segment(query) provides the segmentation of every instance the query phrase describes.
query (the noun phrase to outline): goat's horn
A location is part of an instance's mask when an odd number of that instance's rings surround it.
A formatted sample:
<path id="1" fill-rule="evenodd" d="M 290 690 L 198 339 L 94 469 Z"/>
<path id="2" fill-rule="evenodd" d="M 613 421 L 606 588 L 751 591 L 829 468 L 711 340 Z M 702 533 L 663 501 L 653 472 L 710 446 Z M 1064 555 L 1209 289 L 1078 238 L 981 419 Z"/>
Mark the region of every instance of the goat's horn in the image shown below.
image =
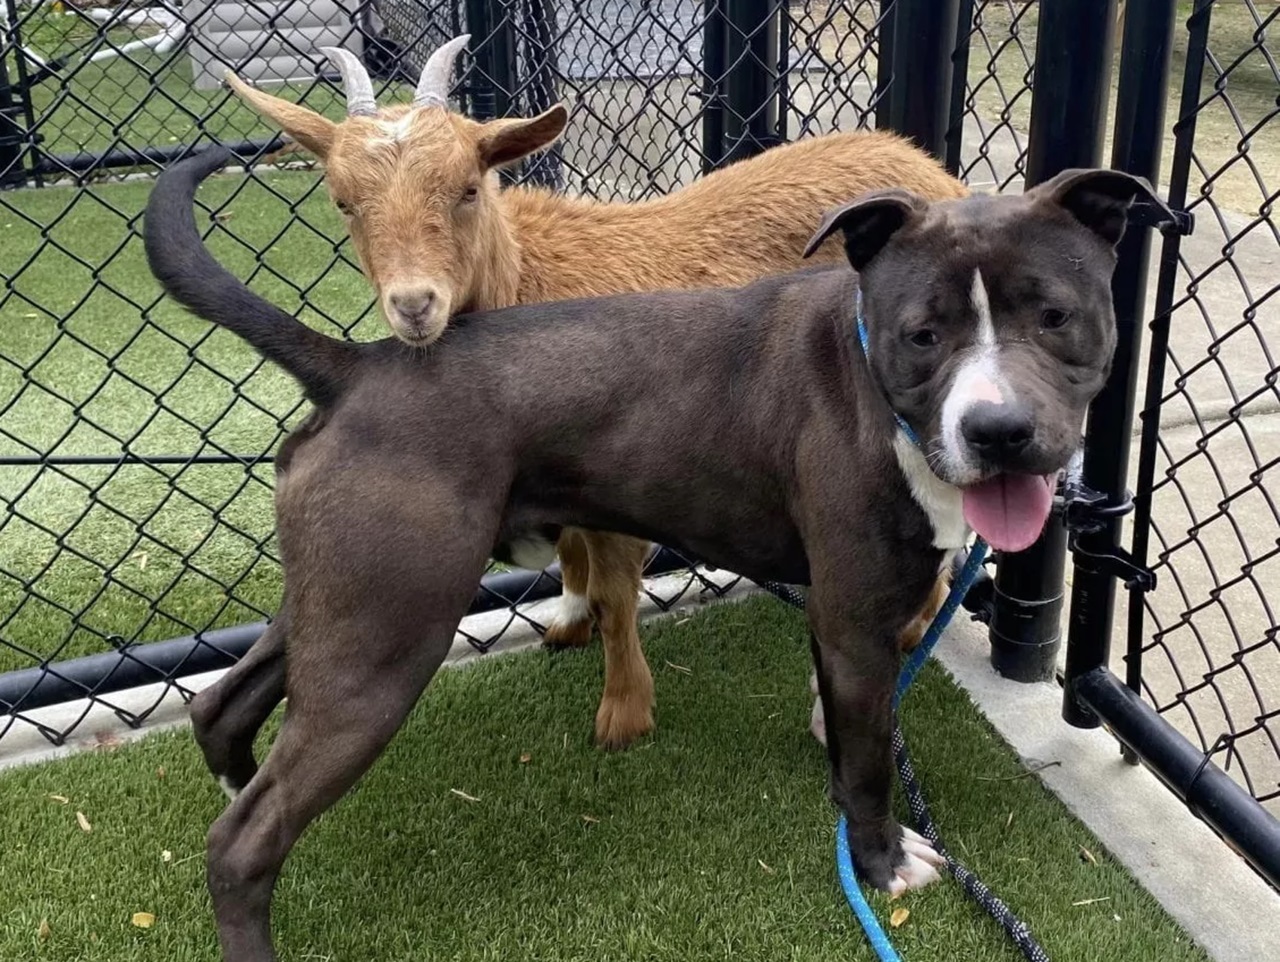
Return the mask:
<path id="1" fill-rule="evenodd" d="M 470 35 L 464 34 L 448 42 L 435 51 L 424 66 L 415 92 L 413 106 L 418 107 L 437 106 L 442 107 L 447 106 L 449 83 L 455 62 L 459 54 L 469 41 Z"/>
<path id="2" fill-rule="evenodd" d="M 340 72 L 343 87 L 347 101 L 347 112 L 349 116 L 375 116 L 377 109 L 371 80 L 368 73 L 357 57 L 348 50 L 340 47 L 322 47 L 320 49 Z"/>

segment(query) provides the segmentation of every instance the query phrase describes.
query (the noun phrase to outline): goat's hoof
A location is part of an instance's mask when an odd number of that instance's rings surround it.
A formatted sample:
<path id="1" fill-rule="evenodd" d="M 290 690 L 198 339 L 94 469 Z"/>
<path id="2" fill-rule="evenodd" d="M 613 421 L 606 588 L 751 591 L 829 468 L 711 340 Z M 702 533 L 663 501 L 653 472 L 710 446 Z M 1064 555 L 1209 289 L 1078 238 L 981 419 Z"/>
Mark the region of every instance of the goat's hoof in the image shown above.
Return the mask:
<path id="1" fill-rule="evenodd" d="M 554 620 L 546 626 L 543 636 L 543 645 L 548 648 L 555 649 L 577 648 L 586 647 L 592 640 L 592 621 L 588 618 L 567 623 Z"/>
<path id="2" fill-rule="evenodd" d="M 637 700 L 630 702 L 619 699 L 606 699 L 601 702 L 596 718 L 596 742 L 599 747 L 611 751 L 626 749 L 638 739 L 652 732 L 655 726 L 652 705 Z"/>

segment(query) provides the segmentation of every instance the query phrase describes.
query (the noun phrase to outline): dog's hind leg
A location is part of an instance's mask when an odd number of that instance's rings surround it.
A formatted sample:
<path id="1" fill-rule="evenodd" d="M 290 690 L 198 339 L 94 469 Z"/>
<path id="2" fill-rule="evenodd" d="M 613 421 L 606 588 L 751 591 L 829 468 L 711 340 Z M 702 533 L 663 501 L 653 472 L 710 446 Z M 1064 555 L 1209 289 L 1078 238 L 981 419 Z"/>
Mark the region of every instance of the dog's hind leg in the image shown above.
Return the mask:
<path id="1" fill-rule="evenodd" d="M 324 601 L 291 607 L 287 707 L 281 729 L 260 769 L 211 827 L 208 837 L 207 877 L 224 958 L 229 962 L 270 962 L 275 959 L 270 932 L 270 902 L 275 883 L 286 856 L 309 823 L 340 799 L 363 775 L 391 739 L 446 656 L 474 584 L 453 577 L 450 594 L 420 590 L 433 581 L 429 568 L 400 579 L 394 593 L 373 591 L 365 605 L 349 596 L 327 606 Z M 455 574 L 459 569 L 441 560 L 439 564 Z M 484 559 L 479 558 L 474 572 L 477 579 Z M 316 599 L 326 588 L 307 593 Z"/>
<path id="2" fill-rule="evenodd" d="M 607 749 L 623 749 L 653 729 L 654 693 L 653 679 L 642 649 L 637 628 L 638 595 L 642 585 L 643 566 L 650 547 L 647 542 L 624 536 L 591 532 L 585 535 L 591 557 L 588 595 L 592 611 L 600 627 L 605 653 L 605 687 L 596 717 L 596 742 Z"/>
<path id="3" fill-rule="evenodd" d="M 282 603 L 280 614 L 254 643 L 246 654 L 214 684 L 197 694 L 189 707 L 194 734 L 209 769 L 228 796 L 233 799 L 255 774 L 257 767 L 253 752 L 253 742 L 263 724 L 285 695 L 285 654 L 287 633 L 285 607 Z"/>
<path id="4" fill-rule="evenodd" d="M 588 598 L 588 590 L 590 571 L 590 557 L 585 533 L 578 529 L 564 528 L 556 546 L 561 565 L 562 591 L 557 612 L 547 625 L 543 636 L 544 644 L 554 648 L 586 646 L 591 641 L 592 621 Z"/>

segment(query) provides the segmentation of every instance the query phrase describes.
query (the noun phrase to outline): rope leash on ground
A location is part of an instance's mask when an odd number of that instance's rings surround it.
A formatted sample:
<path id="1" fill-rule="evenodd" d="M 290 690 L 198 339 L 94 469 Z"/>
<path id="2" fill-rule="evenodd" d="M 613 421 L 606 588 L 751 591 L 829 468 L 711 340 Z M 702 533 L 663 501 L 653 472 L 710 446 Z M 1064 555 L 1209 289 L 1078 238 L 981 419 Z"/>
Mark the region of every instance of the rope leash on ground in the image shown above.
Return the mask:
<path id="1" fill-rule="evenodd" d="M 987 553 L 987 546 L 980 538 L 972 548 L 946 599 L 920 643 L 907 659 L 899 676 L 894 699 L 893 749 L 900 779 L 917 829 L 945 859 L 947 868 L 968 893 L 1004 930 L 1029 962 L 1049 962 L 1048 957 L 1031 935 L 1026 925 L 969 870 L 947 851 L 929 811 L 910 761 L 897 716 L 897 706 L 935 646 L 978 575 Z M 881 962 L 902 962 L 863 894 L 858 882 L 847 840 L 846 818 L 841 814 L 837 827 L 836 850 L 837 870 L 845 896 Z M 766 582 L 761 586 L 790 605 L 803 609 L 805 602 L 803 594 L 792 586 Z"/>

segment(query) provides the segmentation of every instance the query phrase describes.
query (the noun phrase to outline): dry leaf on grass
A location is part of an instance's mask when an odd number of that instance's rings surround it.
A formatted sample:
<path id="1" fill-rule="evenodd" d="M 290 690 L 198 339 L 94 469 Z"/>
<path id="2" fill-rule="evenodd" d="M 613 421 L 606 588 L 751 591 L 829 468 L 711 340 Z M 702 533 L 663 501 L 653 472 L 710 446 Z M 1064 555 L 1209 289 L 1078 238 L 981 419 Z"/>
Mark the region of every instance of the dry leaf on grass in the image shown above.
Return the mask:
<path id="1" fill-rule="evenodd" d="M 47 797 L 63 805 L 69 804 L 69 798 L 59 794 L 51 794 Z"/>
<path id="2" fill-rule="evenodd" d="M 582 821 L 587 824 L 597 824 L 601 821 L 599 818 L 586 814 L 582 814 L 581 817 Z"/>
<path id="3" fill-rule="evenodd" d="M 169 850 L 163 850 L 161 854 L 161 858 L 162 862 L 169 863 L 172 859 L 172 852 Z"/>
<path id="4" fill-rule="evenodd" d="M 155 924 L 156 918 L 154 914 L 147 912 L 134 912 L 131 918 L 131 922 L 135 927 L 144 928 L 150 928 Z"/>
<path id="5" fill-rule="evenodd" d="M 679 665 L 666 660 L 665 662 L 667 666 L 676 671 L 690 675 L 693 673 L 691 669 L 685 666 Z"/>
<path id="6" fill-rule="evenodd" d="M 771 875 L 774 874 L 774 869 L 768 865 L 761 859 L 757 859 L 757 861 L 760 866 L 766 873 Z"/>
<path id="7" fill-rule="evenodd" d="M 480 798 L 471 795 L 461 790 L 455 788 L 450 790 L 450 792 L 460 798 L 470 803 L 476 803 L 480 802 Z"/>
<path id="8" fill-rule="evenodd" d="M 48 922 L 47 918 L 42 918 L 39 923 L 37 934 L 40 941 L 47 941 L 51 935 L 51 928 Z"/>
<path id="9" fill-rule="evenodd" d="M 92 830 L 92 826 L 86 816 L 78 810 L 75 814 L 77 823 L 82 831 L 89 834 Z"/>
<path id="10" fill-rule="evenodd" d="M 909 917 L 910 911 L 904 907 L 898 907 L 892 912 L 889 920 L 891 928 L 897 929 L 903 925 Z"/>
<path id="11" fill-rule="evenodd" d="M 156 771 L 157 779 L 164 779 L 166 776 L 166 770 L 164 766 L 158 766 Z"/>
<path id="12" fill-rule="evenodd" d="M 519 757 L 519 762 L 522 764 L 526 764 L 530 762 L 532 757 L 530 753 L 522 753 Z"/>
<path id="13" fill-rule="evenodd" d="M 1098 865 L 1098 861 L 1096 857 L 1088 848 L 1081 846 L 1080 849 L 1080 856 L 1082 860 L 1094 865 Z"/>
<path id="14" fill-rule="evenodd" d="M 1078 907 L 1091 905 L 1100 903 L 1110 901 L 1110 897 L 1098 897 L 1076 901 L 1070 904 L 1074 907 Z"/>

